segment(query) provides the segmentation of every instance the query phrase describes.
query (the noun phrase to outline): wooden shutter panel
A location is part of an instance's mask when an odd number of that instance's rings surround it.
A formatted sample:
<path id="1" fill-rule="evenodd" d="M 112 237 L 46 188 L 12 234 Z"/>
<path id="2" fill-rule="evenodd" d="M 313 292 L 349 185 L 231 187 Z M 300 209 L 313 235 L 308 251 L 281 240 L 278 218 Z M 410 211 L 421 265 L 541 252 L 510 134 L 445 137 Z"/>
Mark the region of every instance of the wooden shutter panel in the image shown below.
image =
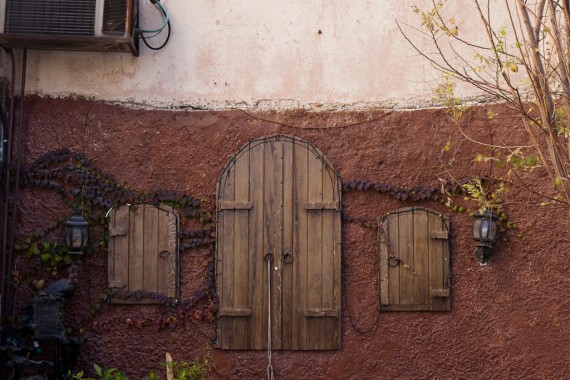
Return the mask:
<path id="1" fill-rule="evenodd" d="M 236 154 L 218 177 L 217 202 L 216 282 L 220 304 L 219 317 L 217 323 L 217 345 L 225 349 L 265 349 L 268 345 L 268 328 L 272 337 L 272 349 L 324 350 L 340 348 L 340 288 L 341 270 L 340 181 L 333 168 L 320 151 L 307 142 L 290 136 L 272 136 L 251 141 Z M 272 256 L 268 272 L 267 254 Z M 271 315 L 271 326 L 267 321 Z"/>
<path id="2" fill-rule="evenodd" d="M 109 214 L 108 287 L 116 290 L 120 293 L 110 299 L 112 303 L 160 303 L 160 297 L 178 298 L 177 264 L 178 260 L 178 216 L 172 207 L 165 205 L 157 206 L 146 204 L 132 206 L 126 205 L 112 209 Z M 125 298 L 126 293 L 131 296 Z"/>
<path id="3" fill-rule="evenodd" d="M 390 311 L 450 311 L 449 262 L 449 245 L 448 240 L 449 222 L 447 218 L 434 211 L 428 209 L 411 207 L 399 209 L 386 215 L 379 220 L 379 288 L 381 310 Z"/>

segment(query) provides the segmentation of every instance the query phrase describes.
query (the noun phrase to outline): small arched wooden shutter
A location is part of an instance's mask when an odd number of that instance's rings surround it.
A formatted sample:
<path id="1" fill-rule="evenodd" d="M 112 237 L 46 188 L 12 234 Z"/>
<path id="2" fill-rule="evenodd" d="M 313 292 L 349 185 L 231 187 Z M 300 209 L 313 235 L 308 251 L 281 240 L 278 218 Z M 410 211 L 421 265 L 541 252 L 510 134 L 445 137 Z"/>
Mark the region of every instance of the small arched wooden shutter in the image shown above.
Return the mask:
<path id="1" fill-rule="evenodd" d="M 112 209 L 109 214 L 108 277 L 109 288 L 118 291 L 120 295 L 111 298 L 111 303 L 157 303 L 164 302 L 159 298 L 166 297 L 172 299 L 178 299 L 177 263 L 178 259 L 178 214 L 171 206 L 165 205 L 158 207 L 148 204 L 125 205 Z M 131 294 L 127 299 L 121 295 Z"/>
<path id="2" fill-rule="evenodd" d="M 218 179 L 217 214 L 216 284 L 220 302 L 217 336 L 218 347 L 229 349 L 263 349 L 268 347 L 268 329 L 271 329 L 272 349 L 321 350 L 340 348 L 340 292 L 341 268 L 340 181 L 331 165 L 321 152 L 305 141 L 290 136 L 275 136 L 253 140 L 241 149 L 229 162 Z"/>
<path id="3" fill-rule="evenodd" d="M 450 311 L 449 261 L 449 247 L 448 240 L 449 222 L 447 218 L 434 211 L 427 209 L 410 207 L 396 210 L 385 215 L 379 221 L 379 288 L 381 310 L 390 311 Z"/>

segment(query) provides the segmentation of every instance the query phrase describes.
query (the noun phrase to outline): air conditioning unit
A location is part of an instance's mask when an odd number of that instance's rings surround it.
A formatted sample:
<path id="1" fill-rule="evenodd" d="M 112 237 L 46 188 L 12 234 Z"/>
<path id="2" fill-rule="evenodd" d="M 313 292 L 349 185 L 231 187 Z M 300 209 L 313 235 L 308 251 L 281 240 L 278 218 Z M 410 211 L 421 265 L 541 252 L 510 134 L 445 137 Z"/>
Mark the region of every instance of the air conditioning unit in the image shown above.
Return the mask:
<path id="1" fill-rule="evenodd" d="M 104 51 L 130 52 L 138 57 L 138 39 L 135 31 L 138 12 L 138 0 L 0 0 L 0 44 L 6 47 L 42 49 Z"/>

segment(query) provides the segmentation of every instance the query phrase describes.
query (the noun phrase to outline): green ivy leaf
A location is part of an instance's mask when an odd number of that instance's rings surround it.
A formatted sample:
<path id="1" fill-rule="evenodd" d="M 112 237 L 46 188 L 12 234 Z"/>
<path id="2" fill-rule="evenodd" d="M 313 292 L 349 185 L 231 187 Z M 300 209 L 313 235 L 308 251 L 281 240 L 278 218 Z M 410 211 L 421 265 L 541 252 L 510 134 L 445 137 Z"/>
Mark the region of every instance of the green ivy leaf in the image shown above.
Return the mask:
<path id="1" fill-rule="evenodd" d="M 102 377 L 103 373 L 101 368 L 96 364 L 93 364 L 93 366 L 97 375 L 100 377 Z"/>
<path id="2" fill-rule="evenodd" d="M 35 243 L 31 245 L 28 251 L 28 255 L 30 256 L 39 254 L 40 252 L 40 251 L 37 246 Z"/>

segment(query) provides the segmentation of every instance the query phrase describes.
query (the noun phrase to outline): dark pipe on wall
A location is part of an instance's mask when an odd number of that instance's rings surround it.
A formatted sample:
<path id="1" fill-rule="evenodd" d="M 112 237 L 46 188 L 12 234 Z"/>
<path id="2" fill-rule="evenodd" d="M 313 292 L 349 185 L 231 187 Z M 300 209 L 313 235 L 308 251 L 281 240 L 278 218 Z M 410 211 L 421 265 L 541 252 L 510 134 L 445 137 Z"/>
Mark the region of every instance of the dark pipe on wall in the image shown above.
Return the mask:
<path id="1" fill-rule="evenodd" d="M 7 148 L 7 171 L 11 170 L 12 146 L 14 145 L 16 149 L 15 154 L 16 161 L 15 170 L 15 179 L 13 187 L 11 207 L 9 203 L 10 193 L 10 176 L 7 172 L 6 179 L 4 204 L 3 227 L 2 252 L 2 283 L 1 304 L 0 316 L 4 315 L 6 311 L 10 277 L 12 266 L 12 259 L 14 242 L 15 238 L 18 194 L 20 175 L 22 138 L 24 108 L 25 86 L 27 58 L 27 49 L 23 49 L 20 91 L 19 118 L 17 131 L 14 126 L 15 118 L 15 106 L 14 102 L 15 88 L 15 57 L 12 49 L 6 50 L 11 58 L 12 71 L 11 82 L 11 97 L 10 106 L 8 139 Z M 10 222 L 10 210 L 12 218 Z"/>
<path id="2" fill-rule="evenodd" d="M 10 167 L 11 159 L 12 138 L 14 129 L 14 117 L 15 101 L 14 97 L 15 91 L 16 74 L 15 65 L 15 56 L 12 49 L 5 49 L 5 51 L 10 57 L 11 64 L 10 99 L 8 118 L 9 120 L 6 136 L 5 137 L 7 141 L 6 146 L 6 159 L 3 164 L 5 172 L 5 176 L 3 186 L 3 197 L 2 201 L 3 205 L 2 222 L 2 262 L 0 298 L 0 316 L 4 315 L 6 304 L 6 292 L 9 279 L 10 269 L 8 265 L 8 230 L 9 208 L 8 202 L 10 183 L 10 177 L 8 171 Z"/>

